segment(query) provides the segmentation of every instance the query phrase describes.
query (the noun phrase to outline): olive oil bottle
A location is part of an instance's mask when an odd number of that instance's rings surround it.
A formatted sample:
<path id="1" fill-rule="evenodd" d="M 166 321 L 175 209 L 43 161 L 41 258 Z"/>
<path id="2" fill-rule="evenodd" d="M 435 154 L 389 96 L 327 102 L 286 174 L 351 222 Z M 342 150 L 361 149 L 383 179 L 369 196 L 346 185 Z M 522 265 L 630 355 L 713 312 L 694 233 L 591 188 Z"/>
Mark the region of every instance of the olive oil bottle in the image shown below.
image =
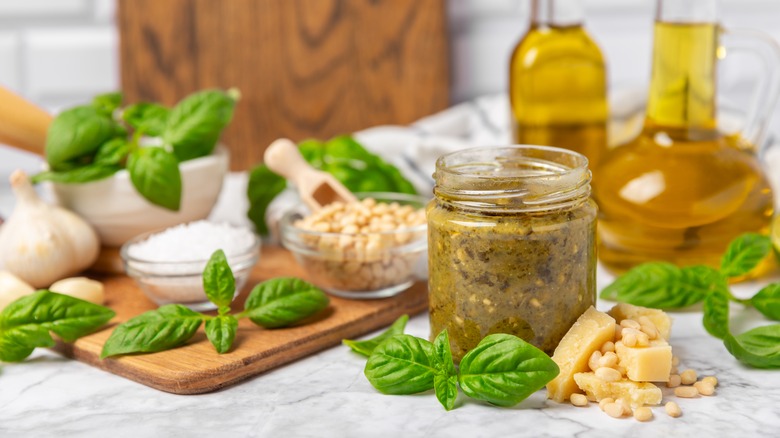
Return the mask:
<path id="1" fill-rule="evenodd" d="M 519 144 L 527 144 L 563 147 L 583 154 L 589 159 L 592 170 L 607 149 L 607 129 L 608 111 L 606 87 L 606 68 L 604 58 L 600 50 L 583 26 L 583 12 L 581 0 L 532 0 L 530 28 L 515 48 L 510 61 L 509 90 L 513 119 L 514 141 Z"/>
<path id="2" fill-rule="evenodd" d="M 666 261 L 681 265 L 704 264 L 716 267 L 730 240 L 745 232 L 767 232 L 773 212 L 773 196 L 753 145 L 739 134 L 727 135 L 717 130 L 716 77 L 718 55 L 723 53 L 719 42 L 720 26 L 714 22 L 692 22 L 666 21 L 661 18 L 655 24 L 652 74 L 645 122 L 641 134 L 629 144 L 610 150 L 602 161 L 593 184 L 593 195 L 600 207 L 599 235 L 601 260 L 609 267 L 621 271 L 643 262 Z M 661 0 L 659 10 L 672 1 Z"/>

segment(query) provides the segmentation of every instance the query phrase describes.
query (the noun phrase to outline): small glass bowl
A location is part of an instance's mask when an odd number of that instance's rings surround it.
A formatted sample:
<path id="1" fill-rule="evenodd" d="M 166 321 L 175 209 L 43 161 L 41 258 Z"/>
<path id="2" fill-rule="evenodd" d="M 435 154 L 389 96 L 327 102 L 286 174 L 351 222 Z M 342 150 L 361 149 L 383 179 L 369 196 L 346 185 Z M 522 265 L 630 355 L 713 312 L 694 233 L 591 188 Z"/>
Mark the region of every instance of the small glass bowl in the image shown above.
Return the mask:
<path id="1" fill-rule="evenodd" d="M 422 224 L 414 227 L 384 232 L 356 233 L 320 232 L 301 229 L 294 225 L 297 221 L 309 215 L 310 211 L 301 204 L 285 213 L 280 222 L 281 238 L 283 245 L 292 252 L 298 262 L 307 272 L 312 282 L 335 296 L 356 299 L 373 299 L 390 297 L 402 292 L 414 284 L 420 264 L 425 262 L 427 250 L 427 224 Z M 378 202 L 395 203 L 409 205 L 417 209 L 425 207 L 429 200 L 421 196 L 393 193 L 356 193 L 357 199 L 373 198 Z M 373 254 L 359 254 L 349 249 L 349 242 L 357 237 L 379 239 L 382 243 L 380 250 Z"/>
<path id="2" fill-rule="evenodd" d="M 129 247 L 144 240 L 161 231 L 154 231 L 137 236 L 126 242 L 120 250 L 126 274 L 133 278 L 147 296 L 158 305 L 162 305 L 174 303 L 183 305 L 195 311 L 213 310 L 217 307 L 206 297 L 202 282 L 202 273 L 209 259 L 200 260 L 168 262 L 154 261 L 135 258 L 129 255 Z M 235 278 L 236 295 L 240 292 L 247 280 L 252 269 L 259 259 L 260 251 L 260 240 L 256 235 L 252 234 L 253 239 L 240 254 L 227 255 L 227 259 Z"/>

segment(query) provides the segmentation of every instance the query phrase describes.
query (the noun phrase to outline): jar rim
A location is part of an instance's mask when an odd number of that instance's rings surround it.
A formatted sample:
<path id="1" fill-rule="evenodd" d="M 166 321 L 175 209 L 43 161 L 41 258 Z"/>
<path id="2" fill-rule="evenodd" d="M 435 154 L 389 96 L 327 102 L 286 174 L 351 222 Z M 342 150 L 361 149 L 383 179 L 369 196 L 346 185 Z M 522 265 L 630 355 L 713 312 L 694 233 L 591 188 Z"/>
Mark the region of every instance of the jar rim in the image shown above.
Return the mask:
<path id="1" fill-rule="evenodd" d="M 571 150 L 547 146 L 525 145 L 469 148 L 443 155 L 436 162 L 434 194 L 440 199 L 480 209 L 498 207 L 504 210 L 537 211 L 567 207 L 581 203 L 590 196 L 591 173 L 588 169 L 588 158 Z"/>

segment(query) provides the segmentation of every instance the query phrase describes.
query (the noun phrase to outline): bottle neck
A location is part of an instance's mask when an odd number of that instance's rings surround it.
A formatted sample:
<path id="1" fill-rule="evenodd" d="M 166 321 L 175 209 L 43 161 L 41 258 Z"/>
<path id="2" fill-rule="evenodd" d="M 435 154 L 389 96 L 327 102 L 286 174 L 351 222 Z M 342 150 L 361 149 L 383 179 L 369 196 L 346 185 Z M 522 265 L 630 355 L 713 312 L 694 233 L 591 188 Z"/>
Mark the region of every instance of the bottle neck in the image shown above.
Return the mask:
<path id="1" fill-rule="evenodd" d="M 584 21 L 584 12 L 582 0 L 531 0 L 531 27 L 562 27 L 583 25 Z"/>
<path id="2" fill-rule="evenodd" d="M 685 132 L 716 130 L 716 81 L 718 41 L 718 26 L 713 23 L 686 23 L 657 21 L 655 25 L 651 83 L 650 87 L 645 128 Z"/>

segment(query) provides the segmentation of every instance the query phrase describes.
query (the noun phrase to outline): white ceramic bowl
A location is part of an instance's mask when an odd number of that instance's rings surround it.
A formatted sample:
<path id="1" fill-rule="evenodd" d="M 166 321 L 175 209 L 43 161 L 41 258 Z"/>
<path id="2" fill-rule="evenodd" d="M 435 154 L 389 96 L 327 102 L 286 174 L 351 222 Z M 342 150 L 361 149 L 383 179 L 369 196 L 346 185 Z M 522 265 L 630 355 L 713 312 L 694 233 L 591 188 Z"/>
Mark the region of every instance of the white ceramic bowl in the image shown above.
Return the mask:
<path id="1" fill-rule="evenodd" d="M 209 214 L 216 202 L 229 166 L 229 153 L 225 147 L 218 147 L 212 155 L 187 161 L 180 164 L 182 179 L 182 200 L 180 210 L 176 212 L 151 204 L 137 192 L 131 181 L 127 170 L 121 170 L 110 178 L 83 184 L 51 184 L 53 196 L 60 205 L 77 213 L 93 226 L 104 246 L 120 246 L 135 236 L 147 232 L 206 218 Z"/>

